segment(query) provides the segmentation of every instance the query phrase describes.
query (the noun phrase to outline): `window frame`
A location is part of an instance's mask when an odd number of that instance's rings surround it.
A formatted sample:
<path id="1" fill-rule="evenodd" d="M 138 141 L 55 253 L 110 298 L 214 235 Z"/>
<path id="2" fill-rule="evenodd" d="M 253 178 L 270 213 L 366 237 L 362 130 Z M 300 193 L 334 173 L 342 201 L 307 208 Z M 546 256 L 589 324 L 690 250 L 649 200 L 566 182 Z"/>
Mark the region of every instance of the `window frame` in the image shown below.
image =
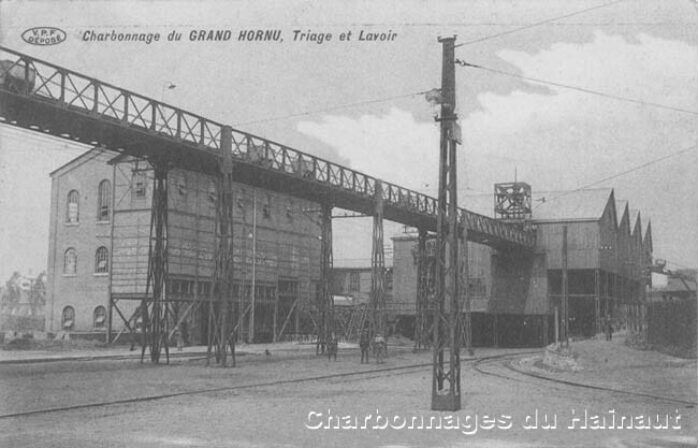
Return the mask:
<path id="1" fill-rule="evenodd" d="M 77 250 L 73 247 L 69 247 L 64 251 L 63 268 L 63 276 L 76 276 L 77 274 L 78 257 Z M 73 258 L 73 269 L 70 271 L 67 269 L 69 264 L 68 263 L 68 258 L 70 252 Z"/>
<path id="2" fill-rule="evenodd" d="M 111 218 L 111 183 L 108 179 L 104 179 L 98 184 L 97 205 L 97 222 L 109 222 Z M 106 213 L 103 212 L 106 210 Z"/>
<path id="3" fill-rule="evenodd" d="M 61 320 L 61 331 L 74 331 L 75 325 L 75 308 L 71 305 L 67 305 L 62 309 Z M 66 325 L 69 321 L 70 325 Z M 69 318 L 66 317 L 69 316 Z"/>
<path id="4" fill-rule="evenodd" d="M 131 196 L 133 202 L 140 201 L 145 201 L 147 196 L 147 174 L 143 171 L 134 171 L 132 175 Z M 138 186 L 142 182 L 142 186 Z"/>
<path id="5" fill-rule="evenodd" d="M 105 246 L 99 246 L 95 252 L 95 256 L 94 275 L 104 275 L 109 273 L 109 249 Z M 104 263 L 104 267 L 100 267 L 100 263 L 102 260 Z"/>
<path id="6" fill-rule="evenodd" d="M 80 204 L 79 206 L 80 198 L 79 192 L 77 189 L 73 189 L 68 192 L 66 200 L 66 210 L 65 223 L 71 225 L 75 225 L 79 224 L 79 214 Z M 75 220 L 71 219 L 71 204 L 75 204 Z"/>
<path id="7" fill-rule="evenodd" d="M 350 271 L 349 274 L 349 286 L 348 288 L 349 292 L 359 292 L 360 290 L 361 283 L 360 272 L 356 271 Z"/>
<path id="8" fill-rule="evenodd" d="M 103 305 L 99 305 L 93 309 L 93 329 L 106 329 L 107 313 L 106 309 Z M 99 317 L 103 317 L 102 318 L 101 322 L 97 322 Z"/>

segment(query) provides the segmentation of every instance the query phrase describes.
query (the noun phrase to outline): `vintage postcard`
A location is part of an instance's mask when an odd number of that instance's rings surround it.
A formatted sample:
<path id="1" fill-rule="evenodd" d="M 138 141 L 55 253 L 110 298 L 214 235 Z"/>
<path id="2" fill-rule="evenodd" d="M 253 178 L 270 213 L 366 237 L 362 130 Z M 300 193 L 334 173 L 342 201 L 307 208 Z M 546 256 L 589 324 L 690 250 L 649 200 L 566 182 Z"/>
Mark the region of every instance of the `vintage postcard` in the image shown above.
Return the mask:
<path id="1" fill-rule="evenodd" d="M 466 447 L 696 447 L 698 203 L 698 2 L 690 0 L 269 1 L 60 1 L 0 0 L 0 447 L 133 447 Z"/>

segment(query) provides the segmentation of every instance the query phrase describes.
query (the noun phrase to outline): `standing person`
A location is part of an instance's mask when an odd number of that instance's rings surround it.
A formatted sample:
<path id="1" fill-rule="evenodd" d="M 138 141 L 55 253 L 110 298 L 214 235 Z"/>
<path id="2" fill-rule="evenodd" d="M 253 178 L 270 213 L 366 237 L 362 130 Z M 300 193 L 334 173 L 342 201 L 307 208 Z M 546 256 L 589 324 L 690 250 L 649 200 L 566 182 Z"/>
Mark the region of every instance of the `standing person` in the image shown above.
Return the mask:
<path id="1" fill-rule="evenodd" d="M 333 357 L 336 362 L 337 356 L 338 346 L 338 342 L 335 334 L 333 331 L 330 341 L 328 345 L 328 359 L 332 359 Z"/>
<path id="2" fill-rule="evenodd" d="M 612 332 L 613 332 L 611 320 L 607 318 L 605 327 L 606 333 L 606 339 L 607 341 L 611 341 L 612 337 Z"/>
<path id="3" fill-rule="evenodd" d="M 369 363 L 369 353 L 370 339 L 367 331 L 363 330 L 361 333 L 359 345 L 361 350 L 361 363 Z"/>
<path id="4" fill-rule="evenodd" d="M 374 340 L 374 354 L 376 358 L 376 362 L 379 364 L 383 363 L 384 352 L 385 348 L 385 340 L 381 334 L 377 333 Z"/>
<path id="5" fill-rule="evenodd" d="M 186 347 L 190 345 L 189 339 L 188 326 L 186 320 L 181 322 L 181 334 L 183 342 L 183 345 Z"/>
<path id="6" fill-rule="evenodd" d="M 174 336 L 176 341 L 178 351 L 183 351 L 184 341 L 182 332 L 181 327 L 181 325 L 176 327 Z"/>

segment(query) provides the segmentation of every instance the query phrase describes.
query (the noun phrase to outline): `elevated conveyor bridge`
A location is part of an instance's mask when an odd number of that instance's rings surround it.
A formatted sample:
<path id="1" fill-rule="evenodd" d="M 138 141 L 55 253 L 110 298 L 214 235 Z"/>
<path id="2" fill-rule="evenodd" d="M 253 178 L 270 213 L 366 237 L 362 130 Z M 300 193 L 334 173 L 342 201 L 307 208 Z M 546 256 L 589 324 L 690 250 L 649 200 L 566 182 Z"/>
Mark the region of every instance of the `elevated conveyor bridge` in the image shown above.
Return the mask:
<path id="1" fill-rule="evenodd" d="M 98 145 L 134 156 L 166 161 L 172 165 L 217 174 L 223 150 L 221 144 L 223 124 L 61 67 L 0 46 L 0 60 L 5 61 L 0 68 L 0 116 L 5 123 L 89 144 Z M 375 199 L 376 178 L 249 133 L 233 129 L 231 150 L 235 180 L 319 202 L 330 202 L 336 207 L 373 215 Z M 436 199 L 381 180 L 385 219 L 431 231 L 436 231 Z M 483 215 L 460 208 L 462 219 L 467 223 L 469 240 L 496 247 L 515 246 L 530 248 L 534 245 L 534 234 Z"/>
<path id="2" fill-rule="evenodd" d="M 337 207 L 374 216 L 373 290 L 372 297 L 374 315 L 370 320 L 371 332 L 382 332 L 383 288 L 382 220 L 386 219 L 417 228 L 422 232 L 435 232 L 437 225 L 437 200 L 433 198 L 215 121 L 59 66 L 4 47 L 0 47 L 0 120 L 6 124 L 117 151 L 123 154 L 147 159 L 154 167 L 155 177 L 148 278 L 149 285 L 141 307 L 145 312 L 144 326 L 152 360 L 157 363 L 162 347 L 167 352 L 167 308 L 166 297 L 167 277 L 166 213 L 167 195 L 166 176 L 168 168 L 179 167 L 220 176 L 219 189 L 233 181 L 288 194 L 322 204 L 323 219 L 321 259 L 322 273 L 319 303 L 318 347 L 323 346 L 334 329 L 329 275 L 332 263 L 331 236 L 331 209 Z M 460 225 L 467 225 L 467 240 L 502 249 L 533 250 L 536 233 L 460 208 Z M 223 219 L 231 213 L 230 194 L 218 194 L 218 221 L 215 290 L 222 307 L 226 297 L 232 297 L 232 283 L 226 280 L 232 278 L 232 219 Z M 226 313 L 220 312 L 210 330 L 209 341 L 215 341 L 217 358 L 224 364 L 229 323 L 224 321 Z"/>

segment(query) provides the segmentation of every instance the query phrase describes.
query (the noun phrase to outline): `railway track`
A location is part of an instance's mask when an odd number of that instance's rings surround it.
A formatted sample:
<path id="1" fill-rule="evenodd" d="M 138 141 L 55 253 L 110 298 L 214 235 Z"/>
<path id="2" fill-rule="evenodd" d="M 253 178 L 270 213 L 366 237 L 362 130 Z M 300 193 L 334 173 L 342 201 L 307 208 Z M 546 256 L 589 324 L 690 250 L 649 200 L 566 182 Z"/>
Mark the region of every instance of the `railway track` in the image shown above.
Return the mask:
<path id="1" fill-rule="evenodd" d="M 212 393 L 229 392 L 258 388 L 317 381 L 326 381 L 351 377 L 369 379 L 384 376 L 395 376 L 408 374 L 420 369 L 431 368 L 432 362 L 426 363 L 416 363 L 398 366 L 379 367 L 368 370 L 357 370 L 319 375 L 311 375 L 279 380 L 263 381 L 252 383 L 220 387 L 213 387 L 138 397 L 31 410 L 0 415 L 0 420 L 34 416 L 53 413 L 58 413 L 84 409 L 105 407 L 128 404 L 136 404 L 187 396 L 192 396 Z M 597 390 L 679 404 L 691 407 L 698 405 L 696 402 L 668 397 L 567 381 L 548 377 L 531 372 L 526 372 L 513 367 L 512 361 L 524 356 L 539 352 L 539 350 L 523 352 L 511 353 L 462 360 L 463 364 L 470 364 L 475 371 L 483 375 L 497 377 L 505 380 L 530 383 L 532 379 L 538 382 L 548 382 L 571 388 Z M 494 366 L 494 370 L 487 368 Z"/>
<path id="2" fill-rule="evenodd" d="M 664 402 L 683 405 L 690 408 L 698 405 L 698 402 L 639 392 L 630 391 L 591 384 L 579 383 L 561 379 L 553 378 L 533 372 L 525 371 L 514 367 L 512 363 L 515 359 L 520 358 L 523 354 L 517 354 L 504 357 L 497 359 L 478 359 L 473 364 L 471 368 L 481 374 L 517 382 L 529 382 L 530 377 L 536 380 L 575 388 L 602 391 L 631 396 L 651 399 Z M 495 365 L 499 367 L 499 371 L 488 370 L 483 366 L 490 366 Z"/>
<path id="3" fill-rule="evenodd" d="M 324 381 L 349 377 L 363 377 L 367 379 L 383 376 L 401 375 L 413 372 L 415 370 L 433 367 L 430 361 L 429 363 L 419 363 L 397 366 L 380 367 L 367 370 L 358 370 L 320 375 L 305 376 L 280 380 L 264 381 L 253 383 L 221 387 L 214 387 L 184 391 L 105 401 L 31 410 L 0 415 L 0 420 L 41 415 L 45 414 L 65 412 L 84 409 L 105 407 L 128 404 L 136 404 L 186 396 L 202 395 L 210 393 L 229 392 L 249 389 L 315 381 Z M 513 356 L 508 353 L 479 358 L 463 359 L 462 363 L 471 363 L 481 360 L 493 360 Z M 533 352 L 527 352 L 520 355 Z"/>

